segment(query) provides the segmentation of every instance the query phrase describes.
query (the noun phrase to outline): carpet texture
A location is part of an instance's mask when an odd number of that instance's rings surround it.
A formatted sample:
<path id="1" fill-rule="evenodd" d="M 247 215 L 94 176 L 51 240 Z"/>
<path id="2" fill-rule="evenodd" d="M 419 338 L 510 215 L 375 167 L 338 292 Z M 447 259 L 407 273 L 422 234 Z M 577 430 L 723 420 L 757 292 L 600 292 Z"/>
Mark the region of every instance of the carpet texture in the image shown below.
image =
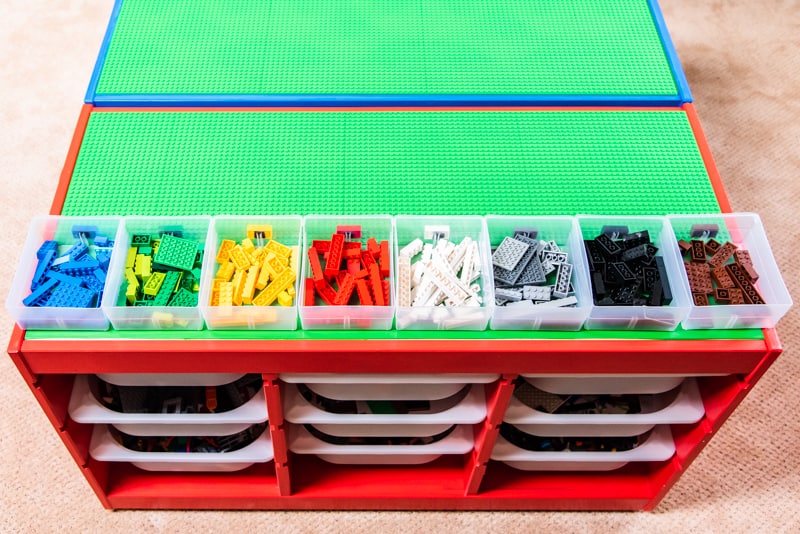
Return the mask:
<path id="1" fill-rule="evenodd" d="M 800 310 L 796 306 L 777 327 L 785 351 L 653 513 L 447 512 L 260 512 L 104 511 L 8 357 L 0 357 L 0 482 L 0 532 L 87 531 L 191 532 L 200 531 L 337 532 L 530 532 L 534 531 L 585 532 L 601 531 L 630 532 L 796 532 L 800 527 L 800 454 L 796 451 L 800 430 L 800 361 Z M 735 211 L 760 212 L 790 292 L 800 296 L 797 209 L 800 198 L 800 2 L 773 0 L 763 2 L 662 0 L 662 7 L 693 92 L 697 109 Z M 78 0 L 58 3 L 34 0 L 0 3 L 1 92 L 0 176 L 5 194 L 0 225 L 8 230 L 5 246 L 9 256 L 0 266 L 0 297 L 5 298 L 30 217 L 47 213 L 112 5 L 112 1 Z M 5 343 L 13 323 L 4 310 L 0 312 L 0 334 Z"/>

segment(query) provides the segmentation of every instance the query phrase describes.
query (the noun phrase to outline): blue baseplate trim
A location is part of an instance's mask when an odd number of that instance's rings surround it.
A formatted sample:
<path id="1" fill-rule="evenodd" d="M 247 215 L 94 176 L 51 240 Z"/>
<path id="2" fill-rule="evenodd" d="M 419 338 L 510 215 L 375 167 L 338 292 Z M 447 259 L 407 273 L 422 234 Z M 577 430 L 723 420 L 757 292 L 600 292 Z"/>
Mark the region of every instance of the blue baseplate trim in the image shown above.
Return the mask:
<path id="1" fill-rule="evenodd" d="M 122 6 L 123 0 L 116 0 L 110 16 L 110 20 L 103 39 L 84 99 L 85 103 L 93 103 L 97 97 L 97 87 L 103 68 L 120 13 Z"/>
<path id="2" fill-rule="evenodd" d="M 678 107 L 684 103 L 679 95 L 647 96 L 631 95 L 426 95 L 409 94 L 391 95 L 376 94 L 332 95 L 297 94 L 293 95 L 250 95 L 228 94 L 187 95 L 173 94 L 104 94 L 95 96 L 93 103 L 98 107 L 232 107 L 243 106 L 288 107 L 296 106 L 313 107 L 363 107 L 386 106 L 596 106 L 657 107 L 661 106 Z"/>
<path id="3" fill-rule="evenodd" d="M 657 0 L 647 0 L 650 11 L 654 22 L 657 28 L 662 44 L 673 74 L 673 78 L 676 84 L 681 103 L 688 103 L 693 101 L 692 95 L 675 47 L 671 37 L 661 10 Z"/>

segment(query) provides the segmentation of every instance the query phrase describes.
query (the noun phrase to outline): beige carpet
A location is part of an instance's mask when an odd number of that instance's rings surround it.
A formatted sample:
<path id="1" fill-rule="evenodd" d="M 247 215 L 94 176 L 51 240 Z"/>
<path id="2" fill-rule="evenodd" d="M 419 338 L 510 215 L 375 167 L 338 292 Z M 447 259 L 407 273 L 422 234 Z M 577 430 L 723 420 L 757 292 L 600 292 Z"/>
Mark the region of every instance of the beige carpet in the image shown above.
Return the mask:
<path id="1" fill-rule="evenodd" d="M 0 359 L 0 532 L 92 531 L 192 532 L 196 531 L 365 532 L 530 532 L 639 531 L 674 532 L 798 532 L 800 526 L 800 399 L 800 307 L 795 307 L 777 328 L 786 350 L 654 513 L 495 513 L 257 512 L 104 511 L 7 356 Z M 791 293 L 800 296 L 800 258 L 798 214 L 800 188 L 800 2 L 785 0 L 717 0 L 711 1 L 663 0 L 662 6 L 694 94 L 700 116 L 735 210 L 760 212 Z M 4 302 L 29 218 L 47 213 L 112 5 L 111 0 L 6 0 L 0 4 L 0 34 L 2 106 L 0 136 L 0 174 L 5 195 L 0 213 L 0 228 L 5 228 L 7 259 L 0 263 L 0 294 Z M 7 340 L 12 324 L 4 310 L 0 314 L 0 339 Z"/>

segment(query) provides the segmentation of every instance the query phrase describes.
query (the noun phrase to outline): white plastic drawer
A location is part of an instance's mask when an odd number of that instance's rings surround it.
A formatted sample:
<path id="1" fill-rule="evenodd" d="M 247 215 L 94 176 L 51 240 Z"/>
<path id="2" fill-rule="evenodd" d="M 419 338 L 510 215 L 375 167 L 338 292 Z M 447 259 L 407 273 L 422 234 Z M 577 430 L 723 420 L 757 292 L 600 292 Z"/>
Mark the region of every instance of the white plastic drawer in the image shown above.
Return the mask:
<path id="1" fill-rule="evenodd" d="M 490 383 L 498 379 L 500 375 L 492 374 L 477 375 L 465 374 L 420 375 L 397 375 L 375 374 L 353 375 L 311 374 L 281 374 L 280 378 L 287 383 L 303 383 L 317 393 L 328 398 L 339 400 L 360 400 L 364 399 L 377 400 L 433 400 L 446 398 L 457 393 L 461 388 L 470 383 Z"/>
<path id="2" fill-rule="evenodd" d="M 90 455 L 96 460 L 114 462 L 130 462 L 137 467 L 149 471 L 189 471 L 230 472 L 244 469 L 255 463 L 263 463 L 273 460 L 273 449 L 268 428 L 264 429 L 260 436 L 247 446 L 231 452 L 211 453 L 141 452 L 128 449 L 114 439 L 106 425 L 95 425 L 90 447 Z"/>
<path id="3" fill-rule="evenodd" d="M 685 377 L 681 376 L 627 375 L 580 375 L 562 376 L 550 375 L 546 376 L 538 375 L 521 375 L 531 384 L 541 390 L 557 394 L 651 394 L 662 393 L 673 389 L 681 384 Z"/>
<path id="4" fill-rule="evenodd" d="M 414 445 L 343 445 L 328 443 L 312 435 L 301 425 L 289 425 L 288 434 L 289 450 L 299 454 L 316 454 L 322 459 L 331 463 L 346 464 L 421 464 L 433 461 L 443 454 L 464 454 L 473 450 L 473 432 L 471 427 L 458 425 L 445 437 L 433 443 Z"/>
<path id="5" fill-rule="evenodd" d="M 573 451 L 531 451 L 523 449 L 507 441 L 504 437 L 499 435 L 490 459 L 501 461 L 516 469 L 531 471 L 608 471 L 620 468 L 630 462 L 655 462 L 668 460 L 675 453 L 675 446 L 668 426 L 659 426 L 654 429 L 646 440 L 631 450 L 614 452 L 602 451 L 595 452 Z"/>
<path id="6" fill-rule="evenodd" d="M 473 424 L 484 420 L 486 413 L 485 395 L 483 386 L 479 385 L 471 386 L 465 397 L 454 406 L 441 410 L 440 406 L 450 406 L 448 399 L 443 399 L 431 401 L 431 411 L 403 414 L 369 414 L 365 413 L 341 414 L 327 412 L 313 405 L 302 396 L 296 384 L 287 384 L 283 391 L 283 398 L 284 416 L 287 421 L 294 423 L 323 424 L 358 424 L 369 425 L 392 424 Z"/>
<path id="7" fill-rule="evenodd" d="M 261 387 L 253 398 L 244 404 L 235 409 L 225 412 L 209 414 L 201 413 L 182 414 L 124 413 L 114 411 L 102 405 L 90 391 L 87 375 L 76 375 L 68 410 L 71 418 L 77 422 L 87 424 L 111 424 L 126 433 L 143 436 L 163 435 L 167 424 L 169 434 L 177 436 L 206 435 L 228 435 L 238 432 L 251 425 L 266 421 L 268 416 L 264 391 Z"/>
<path id="8" fill-rule="evenodd" d="M 215 386 L 222 385 L 234 382 L 244 376 L 244 374 L 228 373 L 181 373 L 163 374 L 135 373 L 133 374 L 96 374 L 100 379 L 108 383 L 119 386 Z"/>
<path id="9" fill-rule="evenodd" d="M 519 426 L 525 432 L 542 436 L 633 436 L 642 434 L 657 425 L 666 424 L 687 424 L 696 422 L 704 416 L 704 406 L 694 379 L 686 379 L 678 391 L 640 397 L 642 413 L 632 414 L 551 414 L 532 409 L 513 395 L 503 421 Z"/>

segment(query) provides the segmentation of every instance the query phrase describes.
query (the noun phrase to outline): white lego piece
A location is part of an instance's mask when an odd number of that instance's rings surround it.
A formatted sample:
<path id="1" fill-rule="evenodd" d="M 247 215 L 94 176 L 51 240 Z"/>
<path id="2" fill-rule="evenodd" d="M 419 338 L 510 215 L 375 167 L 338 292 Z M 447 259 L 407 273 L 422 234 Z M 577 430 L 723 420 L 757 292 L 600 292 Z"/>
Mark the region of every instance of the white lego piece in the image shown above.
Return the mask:
<path id="1" fill-rule="evenodd" d="M 417 261 L 411 265 L 411 279 L 412 287 L 417 287 L 421 283 L 424 272 L 424 263 L 421 261 Z"/>
<path id="2" fill-rule="evenodd" d="M 404 247 L 399 251 L 399 257 L 406 257 L 410 259 L 420 253 L 423 249 L 423 242 L 420 238 L 416 238 Z"/>
<path id="3" fill-rule="evenodd" d="M 449 239 L 450 229 L 449 225 L 425 225 L 423 231 L 423 238 L 426 240 L 433 240 L 435 237 L 447 239 Z"/>
<path id="4" fill-rule="evenodd" d="M 470 239 L 469 245 L 465 249 L 465 253 L 462 266 L 461 265 L 460 281 L 465 284 L 469 284 L 473 281 L 472 279 L 474 271 L 474 265 L 476 262 L 477 257 L 476 255 L 477 247 L 472 245 L 478 245 Z"/>
<path id="5" fill-rule="evenodd" d="M 451 269 L 454 273 L 458 273 L 462 268 L 465 257 L 467 253 L 471 248 L 472 239 L 466 236 L 455 248 L 448 258 Z"/>
<path id="6" fill-rule="evenodd" d="M 403 307 L 409 307 L 411 304 L 411 270 L 410 257 L 402 255 L 398 257 L 398 306 Z"/>

